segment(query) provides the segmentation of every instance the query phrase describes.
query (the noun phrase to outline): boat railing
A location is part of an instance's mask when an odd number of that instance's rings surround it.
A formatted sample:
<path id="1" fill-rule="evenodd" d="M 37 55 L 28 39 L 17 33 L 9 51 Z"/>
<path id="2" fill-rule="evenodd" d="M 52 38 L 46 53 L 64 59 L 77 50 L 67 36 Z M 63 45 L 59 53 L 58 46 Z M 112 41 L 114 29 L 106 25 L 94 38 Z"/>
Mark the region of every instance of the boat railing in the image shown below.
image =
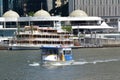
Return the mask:
<path id="1" fill-rule="evenodd" d="M 15 44 L 11 44 L 11 45 L 18 46 L 39 46 L 39 47 L 43 45 L 46 46 L 51 46 L 51 44 L 32 44 L 27 43 L 21 44 L 23 43 L 19 43 Z M 74 45 L 72 44 L 59 44 L 55 43 L 57 44 L 52 44 L 54 46 L 62 45 L 63 46 L 69 46 L 70 47 Z"/>
<path id="2" fill-rule="evenodd" d="M 36 35 L 34 34 L 44 35 L 42 34 L 47 35 L 59 35 L 55 33 L 44 32 L 40 32 L 36 31 L 35 32 L 27 31 L 25 32 L 20 32 L 18 33 L 23 35 L 26 34 L 33 34 Z"/>

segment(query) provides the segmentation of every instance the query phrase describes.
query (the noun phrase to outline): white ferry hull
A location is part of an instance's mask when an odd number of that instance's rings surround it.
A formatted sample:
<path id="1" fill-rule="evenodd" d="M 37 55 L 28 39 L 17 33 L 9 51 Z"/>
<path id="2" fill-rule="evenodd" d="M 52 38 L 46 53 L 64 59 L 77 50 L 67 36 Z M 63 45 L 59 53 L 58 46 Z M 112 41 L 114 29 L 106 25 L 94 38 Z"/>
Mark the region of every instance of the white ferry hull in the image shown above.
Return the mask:
<path id="1" fill-rule="evenodd" d="M 39 50 L 43 45 L 11 45 L 10 47 L 9 45 L 9 50 Z M 44 46 L 48 47 L 52 45 L 53 46 L 55 47 L 58 46 L 60 45 L 55 45 L 51 44 L 47 45 L 49 44 L 45 44 L 44 45 Z M 71 46 L 70 44 L 69 46 Z"/>
<path id="2" fill-rule="evenodd" d="M 14 46 L 9 49 L 11 50 L 37 50 L 41 48 L 39 47 L 25 47 L 15 46 L 17 47 Z"/>
<path id="3" fill-rule="evenodd" d="M 10 50 L 36 50 L 40 49 L 40 46 L 36 47 L 38 46 L 12 46 L 11 45 Z"/>
<path id="4" fill-rule="evenodd" d="M 37 47 L 33 46 L 12 46 L 7 48 L 10 50 L 39 50 L 42 46 Z"/>

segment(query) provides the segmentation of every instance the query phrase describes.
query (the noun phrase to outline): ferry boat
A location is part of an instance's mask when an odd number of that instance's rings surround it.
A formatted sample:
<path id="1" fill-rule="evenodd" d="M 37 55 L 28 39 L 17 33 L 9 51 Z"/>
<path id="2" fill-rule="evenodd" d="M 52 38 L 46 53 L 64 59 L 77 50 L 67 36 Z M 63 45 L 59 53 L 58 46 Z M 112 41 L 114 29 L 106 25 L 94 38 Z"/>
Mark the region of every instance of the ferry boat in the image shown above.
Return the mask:
<path id="1" fill-rule="evenodd" d="M 52 45 L 56 46 L 60 45 L 64 46 L 68 46 L 72 47 L 73 45 L 73 40 L 71 36 L 72 35 L 66 32 L 59 31 L 59 30 L 52 27 L 47 27 L 31 26 L 25 26 L 24 29 L 20 30 L 22 31 L 17 31 L 14 37 L 11 39 L 10 44 L 10 49 L 15 50 L 31 50 L 40 49 L 40 47 L 44 45 L 44 46 L 48 46 Z"/>
<path id="2" fill-rule="evenodd" d="M 41 48 L 41 64 L 44 66 L 59 66 L 68 65 L 72 65 L 74 61 L 73 58 L 72 53 L 72 49 L 70 47 L 56 46 L 44 46 L 42 47 Z"/>

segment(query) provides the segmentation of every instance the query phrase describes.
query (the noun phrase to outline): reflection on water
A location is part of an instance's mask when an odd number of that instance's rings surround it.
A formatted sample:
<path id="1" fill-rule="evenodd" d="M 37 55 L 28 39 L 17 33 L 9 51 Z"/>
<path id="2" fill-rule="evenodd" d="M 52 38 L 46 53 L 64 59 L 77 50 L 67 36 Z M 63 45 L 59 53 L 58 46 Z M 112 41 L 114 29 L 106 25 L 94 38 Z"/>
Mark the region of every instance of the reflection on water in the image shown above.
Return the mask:
<path id="1" fill-rule="evenodd" d="M 0 51 L 0 80 L 119 80 L 120 78 L 120 48 L 87 48 L 85 49 L 75 49 L 73 50 L 75 62 L 71 65 L 63 66 L 56 66 L 58 67 L 52 66 L 48 67 L 44 67 L 39 64 L 40 62 L 40 50 L 36 50 L 16 51 L 5 51 L 7 50 Z"/>

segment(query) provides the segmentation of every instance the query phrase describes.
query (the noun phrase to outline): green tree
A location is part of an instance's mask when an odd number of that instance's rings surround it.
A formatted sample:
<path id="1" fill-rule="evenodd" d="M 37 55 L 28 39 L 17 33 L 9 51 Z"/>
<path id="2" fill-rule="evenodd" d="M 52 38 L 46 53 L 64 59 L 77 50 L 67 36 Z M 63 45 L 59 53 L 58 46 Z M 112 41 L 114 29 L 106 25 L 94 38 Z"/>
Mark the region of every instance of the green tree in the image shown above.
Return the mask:
<path id="1" fill-rule="evenodd" d="M 67 31 L 70 32 L 72 31 L 72 26 L 62 26 L 62 29 Z"/>
<path id="2" fill-rule="evenodd" d="M 33 16 L 34 14 L 34 12 L 32 11 L 28 13 L 28 16 Z"/>

